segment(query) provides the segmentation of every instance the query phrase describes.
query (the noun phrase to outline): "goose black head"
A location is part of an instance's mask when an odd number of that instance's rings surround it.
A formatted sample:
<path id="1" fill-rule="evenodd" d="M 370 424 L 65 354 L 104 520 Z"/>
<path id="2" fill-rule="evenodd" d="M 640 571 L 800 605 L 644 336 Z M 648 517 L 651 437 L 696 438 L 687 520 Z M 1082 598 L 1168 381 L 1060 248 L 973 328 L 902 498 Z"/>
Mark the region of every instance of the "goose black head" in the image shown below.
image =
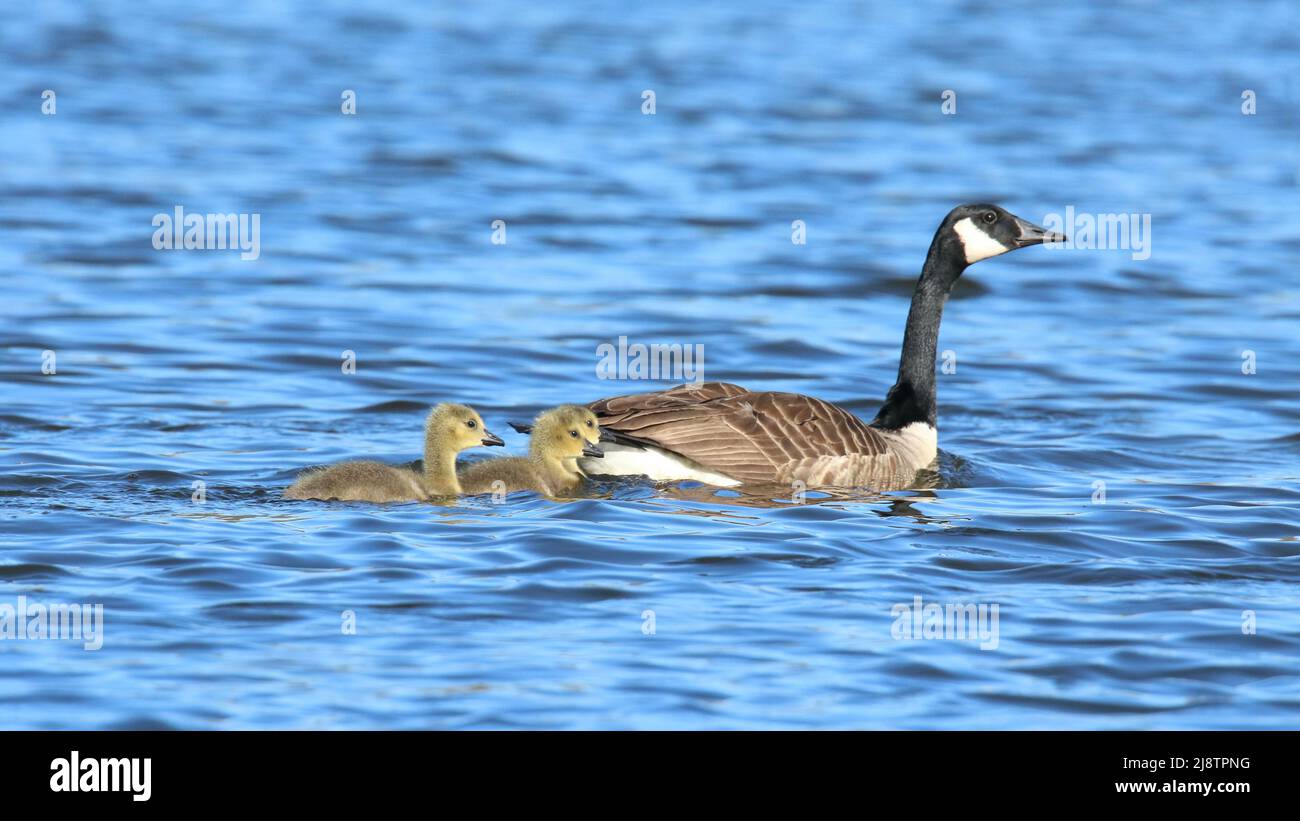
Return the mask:
<path id="1" fill-rule="evenodd" d="M 945 251 L 956 256 L 967 265 L 1023 247 L 1050 242 L 1066 241 L 1064 235 L 1052 232 L 1018 217 L 995 204 L 966 204 L 953 209 L 946 217 L 935 240 L 942 241 Z"/>

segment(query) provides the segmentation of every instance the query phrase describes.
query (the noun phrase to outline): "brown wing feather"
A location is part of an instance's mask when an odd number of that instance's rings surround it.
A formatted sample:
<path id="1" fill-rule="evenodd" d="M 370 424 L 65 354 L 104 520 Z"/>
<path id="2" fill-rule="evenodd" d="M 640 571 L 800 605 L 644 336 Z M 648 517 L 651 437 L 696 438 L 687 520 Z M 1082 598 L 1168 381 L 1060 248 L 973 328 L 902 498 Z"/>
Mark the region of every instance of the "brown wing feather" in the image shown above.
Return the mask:
<path id="1" fill-rule="evenodd" d="M 871 457 L 883 456 L 888 448 L 883 437 L 851 413 L 822 400 L 800 394 L 776 392 L 752 392 L 731 383 L 684 384 L 662 392 L 604 398 L 589 405 L 605 428 L 644 440 L 746 483 L 784 481 L 787 466 L 800 460 L 856 454 Z"/>

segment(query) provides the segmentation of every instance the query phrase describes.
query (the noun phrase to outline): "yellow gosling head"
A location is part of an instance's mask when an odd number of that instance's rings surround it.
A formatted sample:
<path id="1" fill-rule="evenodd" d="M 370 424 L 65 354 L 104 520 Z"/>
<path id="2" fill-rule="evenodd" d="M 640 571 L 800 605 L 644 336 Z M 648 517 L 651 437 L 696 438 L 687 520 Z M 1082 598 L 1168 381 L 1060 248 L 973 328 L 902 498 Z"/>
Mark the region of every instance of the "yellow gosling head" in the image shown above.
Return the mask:
<path id="1" fill-rule="evenodd" d="M 597 417 L 588 408 L 578 405 L 563 405 L 544 412 L 535 419 L 530 442 L 530 450 L 534 455 L 565 460 L 587 457 L 603 457 L 603 452 L 599 446 L 600 429 Z"/>
<path id="2" fill-rule="evenodd" d="M 457 452 L 478 446 L 500 446 L 505 443 L 497 436 L 488 431 L 480 415 L 474 410 L 466 405 L 451 403 L 443 403 L 432 408 L 426 422 L 426 441 L 436 441 L 442 446 Z"/>

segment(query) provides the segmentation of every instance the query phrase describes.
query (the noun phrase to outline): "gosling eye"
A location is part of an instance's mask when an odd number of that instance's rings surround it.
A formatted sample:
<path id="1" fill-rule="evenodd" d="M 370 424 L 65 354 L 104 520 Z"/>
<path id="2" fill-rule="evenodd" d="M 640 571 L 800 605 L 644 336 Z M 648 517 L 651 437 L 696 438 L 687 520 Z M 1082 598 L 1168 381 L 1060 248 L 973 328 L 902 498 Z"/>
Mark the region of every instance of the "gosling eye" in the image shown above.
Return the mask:
<path id="1" fill-rule="evenodd" d="M 572 438 L 576 438 L 580 435 L 579 434 L 577 430 L 572 430 L 569 432 Z"/>
<path id="2" fill-rule="evenodd" d="M 990 225 L 997 221 L 997 216 L 995 212 L 990 211 L 985 213 L 983 218 L 986 223 Z"/>
<path id="3" fill-rule="evenodd" d="M 589 428 L 593 426 L 593 425 L 592 421 L 588 420 L 587 422 L 586 420 L 586 426 Z"/>
<path id="4" fill-rule="evenodd" d="M 474 420 L 468 420 L 466 423 L 470 429 L 475 429 L 477 426 L 477 422 Z"/>

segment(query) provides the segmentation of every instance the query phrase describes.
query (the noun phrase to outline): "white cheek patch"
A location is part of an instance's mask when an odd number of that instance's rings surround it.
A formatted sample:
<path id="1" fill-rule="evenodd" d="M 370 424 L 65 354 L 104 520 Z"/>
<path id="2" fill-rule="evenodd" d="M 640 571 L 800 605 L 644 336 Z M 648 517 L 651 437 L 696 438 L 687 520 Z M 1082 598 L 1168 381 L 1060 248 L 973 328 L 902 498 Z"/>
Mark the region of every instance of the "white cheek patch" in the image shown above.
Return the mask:
<path id="1" fill-rule="evenodd" d="M 1004 246 L 975 225 L 969 216 L 955 223 L 954 229 L 963 245 L 967 263 L 972 264 L 981 260 L 1004 253 L 1011 249 Z"/>

